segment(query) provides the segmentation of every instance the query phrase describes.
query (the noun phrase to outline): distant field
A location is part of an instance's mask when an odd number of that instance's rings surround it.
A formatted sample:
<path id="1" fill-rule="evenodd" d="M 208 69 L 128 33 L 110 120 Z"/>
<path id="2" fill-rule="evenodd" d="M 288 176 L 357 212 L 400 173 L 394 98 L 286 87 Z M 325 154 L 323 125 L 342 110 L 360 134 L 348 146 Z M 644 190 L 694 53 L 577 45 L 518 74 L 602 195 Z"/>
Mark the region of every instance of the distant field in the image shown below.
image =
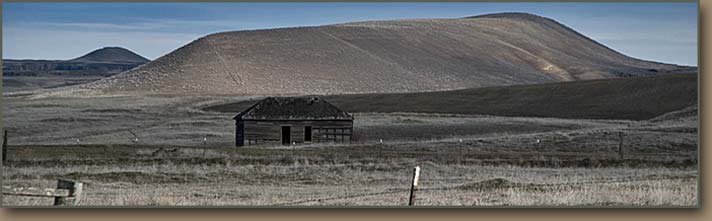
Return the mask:
<path id="1" fill-rule="evenodd" d="M 570 82 L 515 86 L 481 88 L 434 92 L 378 94 L 333 95 L 324 97 L 331 103 L 348 112 L 410 112 L 433 113 L 478 114 L 505 116 L 576 118 L 601 119 L 619 119 L 640 120 L 649 119 L 662 114 L 697 104 L 697 74 L 677 74 L 651 77 L 644 77 Z M 254 104 L 257 100 L 245 101 L 208 107 L 204 110 L 236 113 Z"/>
<path id="2" fill-rule="evenodd" d="M 3 84 L 2 91 L 5 92 L 14 92 L 19 91 L 32 90 L 44 88 L 54 88 L 79 84 L 86 83 L 98 80 L 102 78 L 102 76 L 69 76 L 65 75 L 61 76 L 41 75 L 43 76 L 3 76 L 2 83 Z"/>

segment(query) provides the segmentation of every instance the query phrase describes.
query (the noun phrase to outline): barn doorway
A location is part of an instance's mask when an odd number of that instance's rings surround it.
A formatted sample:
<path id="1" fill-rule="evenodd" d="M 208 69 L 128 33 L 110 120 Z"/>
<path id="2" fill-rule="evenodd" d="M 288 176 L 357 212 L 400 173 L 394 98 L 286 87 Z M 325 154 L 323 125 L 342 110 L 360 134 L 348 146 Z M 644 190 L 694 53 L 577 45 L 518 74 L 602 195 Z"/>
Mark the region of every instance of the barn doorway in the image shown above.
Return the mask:
<path id="1" fill-rule="evenodd" d="M 310 126 L 305 126 L 304 133 L 304 141 L 307 142 L 311 142 L 312 140 L 312 127 Z"/>
<path id="2" fill-rule="evenodd" d="M 289 126 L 282 126 L 281 132 L 281 136 L 282 144 L 285 145 L 290 145 L 291 141 L 291 127 Z"/>
<path id="3" fill-rule="evenodd" d="M 240 120 L 237 121 L 236 141 L 236 146 L 244 146 L 245 137 L 244 134 L 244 122 Z"/>

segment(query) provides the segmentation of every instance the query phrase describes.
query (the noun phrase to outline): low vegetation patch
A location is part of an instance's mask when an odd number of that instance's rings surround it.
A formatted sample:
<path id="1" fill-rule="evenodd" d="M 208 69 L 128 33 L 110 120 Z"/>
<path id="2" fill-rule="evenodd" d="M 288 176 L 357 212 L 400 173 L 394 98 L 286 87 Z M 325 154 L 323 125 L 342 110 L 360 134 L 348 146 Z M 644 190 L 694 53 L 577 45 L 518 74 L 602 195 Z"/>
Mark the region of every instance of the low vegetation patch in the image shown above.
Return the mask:
<path id="1" fill-rule="evenodd" d="M 323 98 L 346 112 L 381 112 L 385 113 L 402 112 L 464 114 L 480 114 L 504 116 L 549 117 L 583 119 L 615 119 L 646 120 L 670 112 L 686 108 L 697 104 L 697 73 L 643 77 L 581 81 L 558 83 L 480 88 L 433 92 L 341 95 L 326 96 Z M 258 100 L 253 100 L 207 107 L 203 110 L 236 113 L 254 104 Z"/>

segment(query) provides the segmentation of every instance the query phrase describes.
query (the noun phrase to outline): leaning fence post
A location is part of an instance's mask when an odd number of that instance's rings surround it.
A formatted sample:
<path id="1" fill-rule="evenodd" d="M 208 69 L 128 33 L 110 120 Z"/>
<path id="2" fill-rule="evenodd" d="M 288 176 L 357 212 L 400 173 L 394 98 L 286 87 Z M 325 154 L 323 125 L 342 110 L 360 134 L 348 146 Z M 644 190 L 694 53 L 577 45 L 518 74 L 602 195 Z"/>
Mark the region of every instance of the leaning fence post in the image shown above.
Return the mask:
<path id="1" fill-rule="evenodd" d="M 414 169 L 413 179 L 411 185 L 409 201 L 408 205 L 411 206 L 414 204 L 415 196 L 415 191 L 418 184 L 418 183 L 420 168 L 419 166 L 416 166 Z"/>
<path id="2" fill-rule="evenodd" d="M 7 137 L 8 135 L 7 130 L 4 130 L 3 142 L 2 147 L 2 162 L 4 163 L 7 159 Z"/>
<path id="3" fill-rule="evenodd" d="M 83 183 L 69 180 L 58 179 L 57 186 L 56 190 L 63 189 L 68 191 L 68 196 L 55 196 L 54 201 L 54 206 L 74 205 L 78 205 L 81 199 L 82 192 L 83 188 Z M 71 197 L 73 199 L 70 201 L 67 199 Z"/>

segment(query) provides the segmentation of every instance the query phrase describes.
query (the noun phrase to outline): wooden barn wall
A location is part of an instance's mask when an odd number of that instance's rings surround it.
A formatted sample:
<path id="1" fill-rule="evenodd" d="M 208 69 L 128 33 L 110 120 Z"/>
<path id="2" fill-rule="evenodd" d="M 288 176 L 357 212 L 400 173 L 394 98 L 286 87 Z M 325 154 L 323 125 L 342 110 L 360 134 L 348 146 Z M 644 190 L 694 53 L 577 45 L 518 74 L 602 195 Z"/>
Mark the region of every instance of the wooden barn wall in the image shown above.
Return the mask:
<path id="1" fill-rule="evenodd" d="M 291 142 L 304 143 L 304 130 L 306 126 L 312 126 L 312 142 L 333 142 L 346 143 L 350 142 L 353 132 L 353 121 L 294 121 L 264 121 L 246 120 L 244 123 L 244 145 L 267 144 L 265 143 L 276 144 L 281 144 L 281 130 L 282 126 L 291 126 Z"/>

